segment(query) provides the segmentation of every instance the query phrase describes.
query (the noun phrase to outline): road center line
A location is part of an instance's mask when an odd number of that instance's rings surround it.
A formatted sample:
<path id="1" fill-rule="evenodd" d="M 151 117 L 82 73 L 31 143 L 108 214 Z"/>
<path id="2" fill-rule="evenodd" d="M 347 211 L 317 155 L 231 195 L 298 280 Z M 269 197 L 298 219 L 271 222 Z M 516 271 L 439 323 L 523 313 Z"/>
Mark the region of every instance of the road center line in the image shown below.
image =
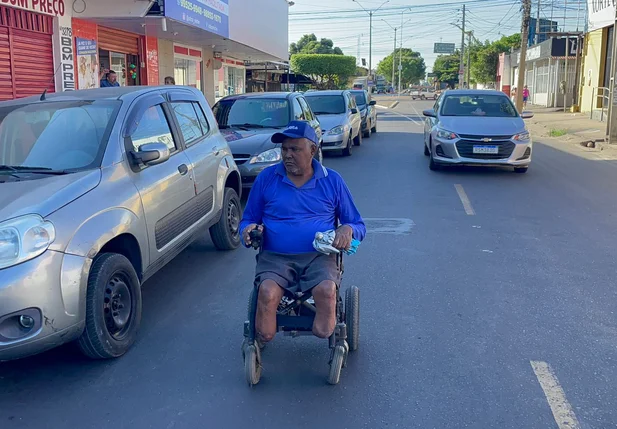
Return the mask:
<path id="1" fill-rule="evenodd" d="M 462 185 L 458 184 L 454 184 L 455 188 L 464 208 L 465 211 L 467 215 L 475 215 L 475 212 L 467 195 Z"/>
<path id="2" fill-rule="evenodd" d="M 580 424 L 576 417 L 572 408 L 566 397 L 564 392 L 560 384 L 551 367 L 546 362 L 540 361 L 530 361 L 530 363 L 547 399 L 553 415 L 559 429 L 580 429 Z"/>
<path id="3" fill-rule="evenodd" d="M 392 110 L 390 110 L 390 112 L 397 115 L 405 118 L 417 125 L 423 125 L 423 122 L 421 122 L 411 117 L 400 113 Z"/>

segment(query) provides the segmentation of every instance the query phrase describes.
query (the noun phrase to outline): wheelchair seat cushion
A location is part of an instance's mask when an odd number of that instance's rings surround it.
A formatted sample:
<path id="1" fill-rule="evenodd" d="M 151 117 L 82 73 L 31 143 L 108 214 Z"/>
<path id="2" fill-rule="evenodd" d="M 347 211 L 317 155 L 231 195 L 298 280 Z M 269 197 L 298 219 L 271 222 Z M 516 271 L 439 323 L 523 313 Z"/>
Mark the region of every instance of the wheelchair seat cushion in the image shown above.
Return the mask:
<path id="1" fill-rule="evenodd" d="M 323 281 L 330 280 L 340 287 L 341 273 L 337 263 L 337 255 L 327 255 L 316 252 L 296 254 L 286 254 L 267 251 L 262 251 L 257 256 L 256 272 L 254 285 L 258 287 L 264 280 L 271 279 L 284 289 L 292 293 L 309 291 Z"/>

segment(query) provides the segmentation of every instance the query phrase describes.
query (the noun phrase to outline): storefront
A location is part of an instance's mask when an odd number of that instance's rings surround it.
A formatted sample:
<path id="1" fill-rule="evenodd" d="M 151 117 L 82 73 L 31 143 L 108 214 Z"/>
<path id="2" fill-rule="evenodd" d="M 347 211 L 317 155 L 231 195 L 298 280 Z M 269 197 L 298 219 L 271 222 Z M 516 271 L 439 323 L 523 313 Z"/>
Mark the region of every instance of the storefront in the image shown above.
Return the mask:
<path id="1" fill-rule="evenodd" d="M 203 63 L 202 56 L 203 56 L 201 48 L 196 47 L 192 47 L 175 44 L 174 47 L 174 77 L 177 85 L 184 85 L 193 87 L 203 91 L 204 89 L 202 84 L 203 80 Z"/>
<path id="2" fill-rule="evenodd" d="M 244 65 L 244 62 L 229 58 L 221 58 L 222 67 L 214 73 L 215 98 L 218 99 L 228 95 L 241 94 L 246 92 L 245 81 L 246 83 L 246 69 Z"/>
<path id="3" fill-rule="evenodd" d="M 99 63 L 101 68 L 116 71 L 120 86 L 129 86 L 140 85 L 140 67 L 141 63 L 139 54 L 140 50 L 140 35 L 120 30 L 99 26 L 98 29 L 98 45 Z"/>
<path id="4" fill-rule="evenodd" d="M 35 95 L 42 94 L 45 89 L 49 92 L 55 92 L 53 35 L 54 33 L 54 17 L 47 14 L 36 13 L 29 10 L 0 6 L 0 101 L 3 101 Z"/>

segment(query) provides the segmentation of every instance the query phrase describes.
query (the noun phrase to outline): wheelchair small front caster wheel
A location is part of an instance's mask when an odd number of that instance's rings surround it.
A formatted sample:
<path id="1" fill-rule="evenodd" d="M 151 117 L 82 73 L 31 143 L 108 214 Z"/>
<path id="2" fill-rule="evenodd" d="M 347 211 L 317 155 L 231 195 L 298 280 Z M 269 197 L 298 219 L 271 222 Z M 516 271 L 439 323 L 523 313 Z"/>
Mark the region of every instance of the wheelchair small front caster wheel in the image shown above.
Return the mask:
<path id="1" fill-rule="evenodd" d="M 332 359 L 330 363 L 330 369 L 328 379 L 328 384 L 335 385 L 339 383 L 341 371 L 345 357 L 346 352 L 345 347 L 339 345 L 334 348 Z"/>
<path id="2" fill-rule="evenodd" d="M 350 351 L 349 345 L 346 340 L 343 343 L 343 347 L 345 348 L 345 352 L 343 361 L 342 368 L 346 368 L 349 354 L 349 349 Z"/>
<path id="3" fill-rule="evenodd" d="M 359 346 L 359 302 L 360 299 L 358 286 L 350 286 L 345 293 L 345 321 L 347 329 L 347 340 L 349 344 L 349 348 L 352 352 L 357 350 Z"/>
<path id="4" fill-rule="evenodd" d="M 257 347 L 254 345 L 247 345 L 244 348 L 244 357 L 245 377 L 250 387 L 259 383 L 261 375 L 261 361 L 260 354 Z"/>

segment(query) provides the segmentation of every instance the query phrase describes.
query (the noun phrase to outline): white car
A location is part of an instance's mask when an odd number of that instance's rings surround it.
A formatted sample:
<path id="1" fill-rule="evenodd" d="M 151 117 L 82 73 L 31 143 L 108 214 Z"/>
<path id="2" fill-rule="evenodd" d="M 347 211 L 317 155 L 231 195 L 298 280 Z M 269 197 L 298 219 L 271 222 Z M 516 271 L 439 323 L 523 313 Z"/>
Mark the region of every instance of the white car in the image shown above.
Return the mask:
<path id="1" fill-rule="evenodd" d="M 422 89 L 420 90 L 412 90 L 410 94 L 413 100 L 419 99 L 424 100 L 435 100 L 439 97 L 439 93 L 438 93 L 431 89 Z"/>
<path id="2" fill-rule="evenodd" d="M 308 92 L 304 94 L 306 100 L 319 121 L 322 131 L 323 140 L 322 147 L 322 152 L 340 150 L 344 156 L 350 156 L 354 145 L 359 146 L 362 142 L 362 118 L 354 97 L 349 90 L 328 90 L 322 91 Z"/>

